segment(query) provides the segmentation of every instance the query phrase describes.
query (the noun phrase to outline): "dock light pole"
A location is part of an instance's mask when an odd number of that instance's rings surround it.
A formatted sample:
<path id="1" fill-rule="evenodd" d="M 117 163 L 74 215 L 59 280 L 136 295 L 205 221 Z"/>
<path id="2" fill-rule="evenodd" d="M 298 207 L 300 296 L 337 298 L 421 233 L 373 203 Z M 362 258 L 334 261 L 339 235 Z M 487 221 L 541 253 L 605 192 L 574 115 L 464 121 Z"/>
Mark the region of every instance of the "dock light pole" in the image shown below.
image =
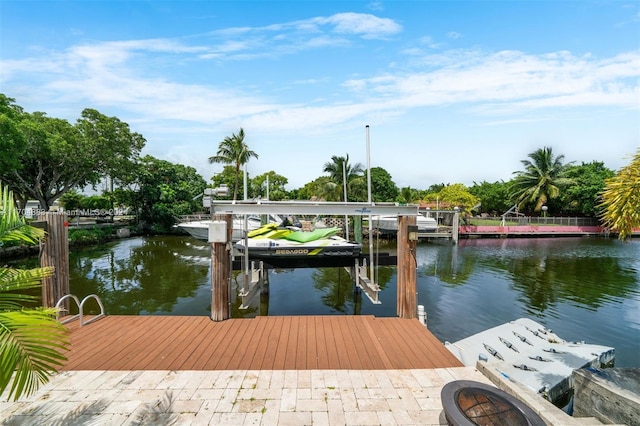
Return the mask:
<path id="1" fill-rule="evenodd" d="M 344 199 L 344 203 L 348 203 L 347 186 L 346 162 L 347 161 L 343 161 L 342 165 L 343 171 L 343 183 Z M 348 215 L 345 215 L 345 237 L 348 241 L 349 237 L 349 226 Z"/>
<path id="2" fill-rule="evenodd" d="M 366 145 L 367 167 L 367 181 L 368 203 L 372 206 L 371 176 L 370 153 L 370 144 L 369 129 L 369 125 L 366 125 Z M 369 250 L 370 259 L 369 263 L 370 271 L 370 279 L 371 283 L 375 284 L 373 269 L 373 250 L 372 221 L 372 217 L 370 213 L 368 220 L 368 228 Z"/>

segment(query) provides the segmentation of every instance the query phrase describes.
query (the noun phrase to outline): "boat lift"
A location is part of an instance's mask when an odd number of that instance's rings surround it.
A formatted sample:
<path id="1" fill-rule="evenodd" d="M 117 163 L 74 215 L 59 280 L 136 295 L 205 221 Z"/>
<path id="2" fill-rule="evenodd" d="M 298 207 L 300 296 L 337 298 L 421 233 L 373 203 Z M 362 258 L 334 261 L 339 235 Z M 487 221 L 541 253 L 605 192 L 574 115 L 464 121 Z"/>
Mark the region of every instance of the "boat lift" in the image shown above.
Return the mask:
<path id="1" fill-rule="evenodd" d="M 285 215 L 289 214 L 298 215 L 312 215 L 369 216 L 369 235 L 373 234 L 371 215 L 418 216 L 418 205 L 398 205 L 394 203 L 344 202 L 277 201 L 253 200 L 234 201 L 221 200 L 205 195 L 203 199 L 203 207 L 209 207 L 211 214 L 254 215 L 274 214 Z M 374 278 L 374 266 L 373 239 L 369 238 L 369 273 L 367 277 L 367 263 L 365 258 L 361 264 L 357 261 L 351 271 L 357 286 L 362 289 L 373 304 L 380 304 L 378 293 L 380 289 Z M 255 264 L 251 264 L 251 271 L 249 271 L 249 260 L 248 249 L 245 253 L 244 283 L 242 290 L 243 301 L 242 306 L 247 307 L 251 299 L 256 295 L 265 275 L 262 263 L 256 271 Z"/>

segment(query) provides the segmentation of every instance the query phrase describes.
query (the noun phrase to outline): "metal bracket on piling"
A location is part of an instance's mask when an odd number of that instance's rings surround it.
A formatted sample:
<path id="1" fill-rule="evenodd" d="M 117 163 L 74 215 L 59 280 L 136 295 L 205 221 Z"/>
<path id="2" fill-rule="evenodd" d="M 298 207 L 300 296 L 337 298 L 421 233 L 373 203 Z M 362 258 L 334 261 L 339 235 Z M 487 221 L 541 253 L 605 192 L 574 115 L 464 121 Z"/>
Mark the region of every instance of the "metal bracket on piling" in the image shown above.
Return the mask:
<path id="1" fill-rule="evenodd" d="M 355 282 L 358 287 L 362 289 L 365 294 L 373 304 L 381 304 L 381 301 L 379 299 L 379 294 L 380 288 L 378 284 L 371 281 L 367 275 L 367 261 L 365 257 L 362 265 L 359 265 L 358 260 L 355 261 Z"/>
<path id="2" fill-rule="evenodd" d="M 257 269 L 255 265 L 255 261 L 251 261 L 251 267 L 248 288 L 242 288 L 239 294 L 242 298 L 242 303 L 239 309 L 247 309 L 254 297 L 258 294 L 262 287 L 264 281 L 265 275 L 264 263 L 261 260 Z"/>

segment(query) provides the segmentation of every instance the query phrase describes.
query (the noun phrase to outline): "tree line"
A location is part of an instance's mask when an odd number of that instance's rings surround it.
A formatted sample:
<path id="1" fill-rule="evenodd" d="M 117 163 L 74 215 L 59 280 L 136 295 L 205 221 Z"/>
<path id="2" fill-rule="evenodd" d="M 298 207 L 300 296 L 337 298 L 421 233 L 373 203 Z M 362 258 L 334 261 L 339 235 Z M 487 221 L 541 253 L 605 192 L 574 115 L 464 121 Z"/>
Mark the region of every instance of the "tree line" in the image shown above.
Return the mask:
<path id="1" fill-rule="evenodd" d="M 228 198 L 236 200 L 245 190 L 250 199 L 259 197 L 282 200 L 368 201 L 366 169 L 359 163 L 352 163 L 348 155 L 334 155 L 323 165 L 322 174 L 299 189 L 287 190 L 288 178 L 273 171 L 249 178 L 244 189 L 243 166 L 260 155 L 247 147 L 244 128 L 219 142 L 217 152 L 209 158 L 209 162 L 223 165 L 222 170 L 207 181 L 192 167 L 139 155 L 146 142 L 143 136 L 130 130 L 128 125 L 115 117 L 108 117 L 93 109 L 84 109 L 75 124 L 49 117 L 43 112 L 27 113 L 10 98 L 0 93 L 0 151 L 0 181 L 12 191 L 19 206 L 24 206 L 27 199 L 36 199 L 45 211 L 58 199 L 67 208 L 78 208 L 89 201 L 79 191 L 88 186 L 107 181 L 109 185 L 92 203 L 99 203 L 104 208 L 129 207 L 143 225 L 158 230 L 168 230 L 179 216 L 203 211 L 199 197 L 205 188 L 226 185 L 233 189 Z M 423 189 L 408 187 L 398 188 L 390 174 L 382 167 L 371 167 L 371 195 L 374 202 L 420 203 L 426 206 L 444 209 L 456 207 L 471 214 L 500 215 L 512 208 L 529 215 L 541 214 L 543 207 L 551 215 L 600 217 L 613 228 L 637 223 L 640 209 L 638 182 L 638 152 L 629 165 L 616 173 L 598 161 L 579 164 L 564 161 L 564 155 L 556 155 L 551 147 L 543 147 L 531 153 L 522 162 L 522 170 L 515 171 L 510 179 L 493 182 L 479 181 L 468 187 L 459 183 L 435 183 Z M 617 214 L 606 209 L 617 205 Z"/>

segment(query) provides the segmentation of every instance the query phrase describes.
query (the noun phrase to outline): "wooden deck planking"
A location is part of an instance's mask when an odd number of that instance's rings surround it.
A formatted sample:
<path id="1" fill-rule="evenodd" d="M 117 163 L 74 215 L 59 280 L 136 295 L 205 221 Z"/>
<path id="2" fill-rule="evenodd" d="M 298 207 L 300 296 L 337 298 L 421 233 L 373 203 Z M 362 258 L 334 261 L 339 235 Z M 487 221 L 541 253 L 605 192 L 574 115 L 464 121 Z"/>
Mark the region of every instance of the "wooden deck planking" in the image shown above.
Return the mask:
<path id="1" fill-rule="evenodd" d="M 119 330 L 112 335 L 105 335 L 99 340 L 103 340 L 106 346 L 102 346 L 100 353 L 105 355 L 96 360 L 96 369 L 110 369 L 114 366 L 128 363 L 135 359 L 141 369 L 144 369 L 144 359 L 156 345 L 161 344 L 163 340 L 155 338 L 154 333 L 147 331 L 154 328 L 162 329 L 171 323 L 170 319 L 164 319 L 156 323 L 149 320 L 136 324 L 128 325 L 124 318 L 118 318 L 119 326 Z M 116 343 L 121 350 L 117 352 L 111 350 Z M 91 346 L 85 348 L 85 353 L 91 353 Z M 142 353 L 136 349 L 143 347 L 148 349 Z M 95 323 L 96 326 L 101 325 L 100 322 L 107 322 L 103 319 Z M 133 327 L 129 331 L 128 327 Z M 111 336 L 116 337 L 116 339 L 111 338 Z"/>
<path id="2" fill-rule="evenodd" d="M 254 326 L 259 337 L 253 347 L 262 348 L 268 348 L 272 329 L 267 327 L 269 323 L 262 319 L 266 317 L 257 317 L 256 320 L 257 324 Z M 249 370 L 258 370 L 262 369 L 263 362 L 267 351 L 259 351 L 255 350 L 247 354 L 245 358 L 249 364 Z"/>
<path id="3" fill-rule="evenodd" d="M 317 352 L 317 368 L 322 369 L 328 369 L 330 365 L 336 365 L 330 362 L 330 354 L 328 346 L 326 342 L 326 337 L 325 322 L 319 317 L 314 317 L 314 325 L 316 330 Z M 337 359 L 337 354 L 335 358 Z"/>
<path id="4" fill-rule="evenodd" d="M 271 320 L 267 317 L 260 320 L 267 322 L 271 330 L 269 334 L 269 338 L 265 347 L 264 345 L 264 356 L 262 361 L 262 365 L 259 369 L 269 370 L 273 369 L 274 361 L 276 356 L 276 352 L 279 336 L 282 330 L 285 317 L 277 317 Z"/>
<path id="5" fill-rule="evenodd" d="M 234 319 L 218 322 L 212 321 L 207 317 L 126 316 L 108 316 L 93 323 L 80 327 L 73 323 L 69 325 L 71 336 L 71 348 L 66 354 L 68 359 L 62 370 L 245 370 L 378 369 L 443 368 L 463 365 L 418 321 L 393 318 L 376 318 L 372 316 L 289 316 L 259 317 L 252 319 Z"/>
<path id="6" fill-rule="evenodd" d="M 367 335 L 368 341 L 371 341 L 371 346 L 376 352 L 380 358 L 381 362 L 385 367 L 383 368 L 389 369 L 393 368 L 393 364 L 392 364 L 379 339 L 374 330 L 373 319 L 365 322 L 365 328 Z"/>
<path id="7" fill-rule="evenodd" d="M 388 357 L 392 362 L 395 368 L 403 368 L 401 369 L 411 368 L 411 364 L 407 363 L 406 355 L 403 350 L 404 344 L 409 338 L 406 334 L 401 337 L 395 335 L 395 331 L 381 318 L 376 320 L 376 322 L 373 326 L 376 335 L 379 336 L 380 343 L 388 355 Z"/>
<path id="8" fill-rule="evenodd" d="M 306 346 L 305 351 L 306 357 L 305 362 L 307 369 L 318 369 L 318 350 L 317 341 L 316 326 L 315 317 L 307 317 L 307 327 Z"/>
<path id="9" fill-rule="evenodd" d="M 360 329 L 364 327 L 364 324 L 368 317 L 354 316 L 347 316 L 342 318 L 344 318 L 346 325 L 346 330 L 345 337 L 353 346 L 354 353 L 352 359 L 352 363 L 357 363 L 361 364 L 363 369 L 372 369 L 375 361 L 371 358 L 376 356 L 374 353 L 369 352 L 370 347 L 363 342 Z"/>
<path id="10" fill-rule="evenodd" d="M 418 339 L 416 347 L 421 347 L 420 353 L 421 355 L 428 354 L 428 358 L 433 361 L 434 367 L 442 363 L 453 362 L 457 361 L 457 358 L 443 345 L 439 342 L 435 336 L 423 328 L 421 324 L 412 323 L 407 326 L 409 327 L 413 327 L 417 333 L 422 333 L 425 337 L 422 339 Z"/>
<path id="11" fill-rule="evenodd" d="M 389 339 L 389 340 L 394 347 L 396 351 L 395 357 L 399 360 L 401 360 L 400 368 L 414 368 L 414 357 L 415 355 L 412 350 L 412 346 L 416 343 L 411 341 L 408 345 L 403 344 L 405 340 L 403 333 L 398 334 L 398 331 L 393 322 L 383 321 L 385 320 L 381 319 L 375 323 L 379 327 L 384 330 Z"/>

